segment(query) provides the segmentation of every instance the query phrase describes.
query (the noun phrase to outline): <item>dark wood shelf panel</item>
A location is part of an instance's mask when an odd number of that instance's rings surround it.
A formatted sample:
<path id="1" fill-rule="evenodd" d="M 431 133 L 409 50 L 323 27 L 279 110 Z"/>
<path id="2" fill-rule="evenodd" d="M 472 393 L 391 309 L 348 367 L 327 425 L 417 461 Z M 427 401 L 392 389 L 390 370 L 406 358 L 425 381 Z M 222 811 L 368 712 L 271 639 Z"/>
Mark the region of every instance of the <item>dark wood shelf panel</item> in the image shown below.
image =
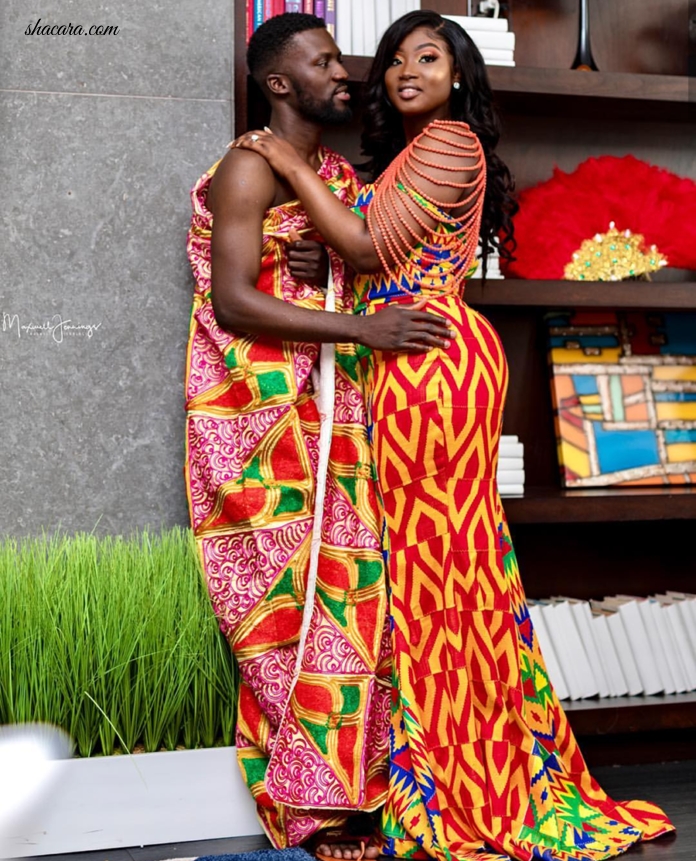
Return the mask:
<path id="1" fill-rule="evenodd" d="M 465 294 L 467 302 L 473 306 L 497 305 L 543 307 L 591 307 L 669 309 L 696 309 L 696 282 L 585 282 L 558 280 L 538 280 L 506 279 L 488 280 L 484 287 L 479 279 L 473 279 L 467 282 Z"/>
<path id="2" fill-rule="evenodd" d="M 488 71 L 492 87 L 497 92 L 530 93 L 542 95 L 556 95 L 648 101 L 687 103 L 695 100 L 691 78 L 684 76 L 676 76 L 624 73 L 580 72 L 568 69 L 554 69 L 527 67 L 505 67 L 489 66 Z"/>
<path id="3" fill-rule="evenodd" d="M 363 82 L 366 80 L 373 58 L 368 56 L 348 55 L 343 55 L 343 64 L 348 72 L 351 80 L 355 82 Z"/>
<path id="4" fill-rule="evenodd" d="M 605 735 L 662 730 L 679 730 L 696 728 L 696 692 L 682 694 L 612 698 L 592 700 L 564 701 L 562 704 L 575 733 L 581 735 Z"/>
<path id="5" fill-rule="evenodd" d="M 672 485 L 661 487 L 596 488 L 586 489 L 526 488 L 524 496 L 503 498 L 503 505 L 509 521 L 514 524 L 593 523 L 625 521 L 651 521 L 696 519 L 696 487 Z"/>
<path id="6" fill-rule="evenodd" d="M 508 93 L 617 99 L 640 101 L 671 102 L 685 104 L 696 101 L 696 86 L 689 76 L 680 76 L 622 73 L 580 72 L 567 69 L 527 67 L 507 67 L 490 65 L 487 70 L 493 90 L 499 93 Z M 343 60 L 352 80 L 359 82 L 365 81 L 372 61 L 372 57 L 348 56 Z"/>

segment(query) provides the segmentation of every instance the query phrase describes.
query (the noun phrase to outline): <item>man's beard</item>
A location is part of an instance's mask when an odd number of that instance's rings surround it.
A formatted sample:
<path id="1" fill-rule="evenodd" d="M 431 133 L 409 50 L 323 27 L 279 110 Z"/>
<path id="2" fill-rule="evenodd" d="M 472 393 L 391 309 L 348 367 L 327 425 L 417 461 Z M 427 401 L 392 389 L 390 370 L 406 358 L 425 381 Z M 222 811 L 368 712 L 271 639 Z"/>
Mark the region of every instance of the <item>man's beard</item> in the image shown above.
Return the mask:
<path id="1" fill-rule="evenodd" d="M 315 99 L 299 86 L 295 81 L 291 79 L 292 83 L 297 95 L 297 108 L 303 118 L 319 125 L 337 125 L 349 122 L 352 118 L 352 109 L 348 106 L 340 108 L 335 105 L 332 97 L 323 101 Z"/>

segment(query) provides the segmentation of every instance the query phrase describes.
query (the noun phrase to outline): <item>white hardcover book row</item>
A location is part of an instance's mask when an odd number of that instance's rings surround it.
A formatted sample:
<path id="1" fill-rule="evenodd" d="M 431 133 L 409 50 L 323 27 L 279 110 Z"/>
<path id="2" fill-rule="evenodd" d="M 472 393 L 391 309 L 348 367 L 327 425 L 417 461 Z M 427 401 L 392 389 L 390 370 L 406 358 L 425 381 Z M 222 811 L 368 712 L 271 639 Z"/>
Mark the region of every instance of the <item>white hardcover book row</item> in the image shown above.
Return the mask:
<path id="1" fill-rule="evenodd" d="M 521 495 L 524 493 L 525 474 L 524 467 L 524 452 L 523 445 L 517 436 L 504 435 L 500 438 L 498 457 L 497 478 L 498 490 L 501 497 Z"/>
<path id="2" fill-rule="evenodd" d="M 374 56 L 377 46 L 382 35 L 392 22 L 407 13 L 421 8 L 421 0 L 368 0 L 336 0 L 336 40 L 344 55 Z"/>
<path id="3" fill-rule="evenodd" d="M 564 597 L 555 597 L 541 601 L 529 601 L 529 612 L 547 668 L 549 677 L 560 700 L 571 699 L 681 693 L 696 690 L 696 595 L 669 591 L 646 598 L 621 595 L 590 602 Z"/>
<path id="4" fill-rule="evenodd" d="M 336 0 L 336 40 L 345 55 L 374 56 L 378 44 L 382 36 L 391 23 L 407 13 L 421 8 L 421 0 L 354 0 Z M 508 19 L 499 18 L 447 15 L 446 17 L 459 23 L 470 35 L 488 65 L 514 66 L 515 34 L 508 31 Z"/>

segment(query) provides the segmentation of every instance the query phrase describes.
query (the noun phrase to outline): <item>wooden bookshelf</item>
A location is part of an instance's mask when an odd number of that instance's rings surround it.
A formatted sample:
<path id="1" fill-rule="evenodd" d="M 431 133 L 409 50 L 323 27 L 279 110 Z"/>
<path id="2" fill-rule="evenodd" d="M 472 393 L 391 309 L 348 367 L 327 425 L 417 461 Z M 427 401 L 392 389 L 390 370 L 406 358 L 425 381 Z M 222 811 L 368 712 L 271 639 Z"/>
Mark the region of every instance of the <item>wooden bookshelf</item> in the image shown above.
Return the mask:
<path id="1" fill-rule="evenodd" d="M 696 728 L 696 692 L 679 694 L 647 696 L 637 696 L 569 701 L 562 702 L 564 709 L 575 732 L 580 735 L 608 735 L 663 730 L 680 730 Z"/>
<path id="2" fill-rule="evenodd" d="M 696 519 L 696 487 L 673 485 L 661 487 L 598 488 L 562 489 L 555 487 L 527 487 L 523 496 L 505 498 L 503 502 L 508 519 L 513 524 L 596 523 L 638 521 L 687 520 Z"/>
<path id="3" fill-rule="evenodd" d="M 693 752 L 696 748 L 696 693 L 669 695 L 641 696 L 571 701 L 564 701 L 562 705 L 572 728 L 579 740 L 583 754 L 590 767 L 614 764 L 618 762 L 659 762 L 693 758 Z"/>
<path id="4" fill-rule="evenodd" d="M 494 91 L 504 93 L 532 93 L 542 95 L 578 96 L 616 100 L 647 101 L 687 103 L 696 101 L 696 95 L 689 85 L 690 79 L 684 76 L 593 72 L 586 73 L 568 69 L 549 69 L 518 66 L 511 68 L 490 66 L 489 75 Z"/>
<path id="5" fill-rule="evenodd" d="M 592 307 L 603 308 L 696 310 L 696 281 L 682 282 L 590 282 L 510 279 L 488 280 L 484 286 L 478 278 L 468 282 L 466 286 L 466 301 L 473 306 L 518 306 L 551 308 L 560 307 Z"/>
<path id="6" fill-rule="evenodd" d="M 645 102 L 671 102 L 685 104 L 696 103 L 696 88 L 689 86 L 691 79 L 685 76 L 593 72 L 589 73 L 565 69 L 525 67 L 521 66 L 507 67 L 490 65 L 487 70 L 494 92 L 499 93 L 508 93 L 584 97 Z M 373 58 L 360 56 L 347 56 L 344 62 L 352 80 L 360 82 L 365 81 Z"/>

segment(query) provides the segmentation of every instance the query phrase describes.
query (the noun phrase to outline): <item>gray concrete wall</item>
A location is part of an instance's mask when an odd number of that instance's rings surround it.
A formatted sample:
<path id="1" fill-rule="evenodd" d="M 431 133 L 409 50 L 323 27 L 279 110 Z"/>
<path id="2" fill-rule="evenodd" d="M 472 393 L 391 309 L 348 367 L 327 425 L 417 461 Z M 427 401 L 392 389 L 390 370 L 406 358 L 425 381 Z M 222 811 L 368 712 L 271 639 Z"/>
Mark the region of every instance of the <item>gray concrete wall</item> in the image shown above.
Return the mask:
<path id="1" fill-rule="evenodd" d="M 184 249 L 190 211 L 189 190 L 199 175 L 223 153 L 232 131 L 232 0 L 109 0 L 97 4 L 84 0 L 3 0 L 0 21 L 0 176 L 3 230 L 0 239 L 0 416 L 0 535 L 23 535 L 55 530 L 116 533 L 188 522 L 182 471 L 184 459 L 183 375 L 192 281 Z M 118 35 L 24 35 L 41 17 L 43 24 L 116 24 Z M 92 328 L 68 330 L 64 322 Z"/>

